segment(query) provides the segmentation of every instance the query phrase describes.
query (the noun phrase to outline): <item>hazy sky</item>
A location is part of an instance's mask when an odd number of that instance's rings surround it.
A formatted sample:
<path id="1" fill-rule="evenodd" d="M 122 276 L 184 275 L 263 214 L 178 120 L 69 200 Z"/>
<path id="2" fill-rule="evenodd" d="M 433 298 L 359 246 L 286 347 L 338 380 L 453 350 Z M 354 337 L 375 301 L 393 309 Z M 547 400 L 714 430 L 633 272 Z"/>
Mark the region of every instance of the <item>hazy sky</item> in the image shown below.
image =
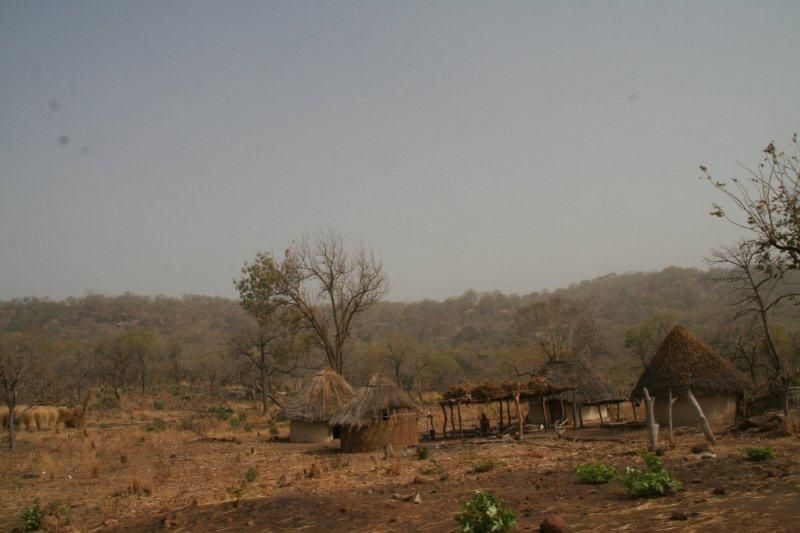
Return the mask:
<path id="1" fill-rule="evenodd" d="M 85 291 L 176 295 L 194 293 L 234 296 L 231 280 L 258 249 L 279 251 L 295 236 L 334 227 L 352 244 L 362 240 L 380 252 L 393 284 L 389 299 L 444 298 L 470 289 L 523 292 L 560 286 L 611 272 L 660 269 L 668 265 L 701 266 L 711 247 L 736 240 L 737 232 L 708 214 L 716 192 L 698 179 L 700 162 L 725 175 L 737 171 L 737 161 L 752 165 L 771 138 L 783 144 L 800 125 L 800 3 L 730 2 L 460 2 L 210 2 L 188 1 L 0 2 L 0 297 L 84 295 Z"/>

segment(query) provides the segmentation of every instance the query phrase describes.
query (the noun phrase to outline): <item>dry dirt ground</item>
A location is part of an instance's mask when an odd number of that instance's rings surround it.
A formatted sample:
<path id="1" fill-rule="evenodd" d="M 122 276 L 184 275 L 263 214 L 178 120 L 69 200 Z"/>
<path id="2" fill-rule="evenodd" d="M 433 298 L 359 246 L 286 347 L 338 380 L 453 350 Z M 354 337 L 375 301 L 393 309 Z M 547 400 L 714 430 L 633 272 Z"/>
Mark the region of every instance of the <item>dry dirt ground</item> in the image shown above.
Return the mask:
<path id="1" fill-rule="evenodd" d="M 520 530 L 536 530 L 546 511 L 559 510 L 575 531 L 652 531 L 656 530 L 707 531 L 796 531 L 800 520 L 800 439 L 796 436 L 768 440 L 757 436 L 721 435 L 713 458 L 703 459 L 689 450 L 701 437 L 692 429 L 678 435 L 678 447 L 664 455 L 663 462 L 687 488 L 675 496 L 645 500 L 628 500 L 619 484 L 592 486 L 578 484 L 573 472 L 575 465 L 600 459 L 621 471 L 627 465 L 642 466 L 636 453 L 644 447 L 644 432 L 594 429 L 566 433 L 566 439 L 540 432 L 521 442 L 509 440 L 435 443 L 428 459 L 418 460 L 412 449 L 393 459 L 383 459 L 383 453 L 341 454 L 332 446 L 300 445 L 270 441 L 266 422 L 248 405 L 233 405 L 235 412 L 247 412 L 246 423 L 233 424 L 177 408 L 167 411 L 138 409 L 91 416 L 85 428 L 23 433 L 15 452 L 0 452 L 0 531 L 20 527 L 19 512 L 37 501 L 43 506 L 59 501 L 62 511 L 46 521 L 53 529 L 76 530 L 147 531 L 165 529 L 192 531 L 288 530 L 329 531 L 453 531 L 459 504 L 477 490 L 488 490 L 503 499 L 517 514 Z M 776 460 L 757 463 L 744 459 L 746 447 L 769 444 L 780 454 Z M 419 492 L 423 503 L 416 504 L 394 498 Z M 475 464 L 492 464 L 490 471 L 474 473 Z M 615 440 L 575 441 L 574 437 Z M 154 419 L 163 419 L 167 427 L 152 423 Z"/>

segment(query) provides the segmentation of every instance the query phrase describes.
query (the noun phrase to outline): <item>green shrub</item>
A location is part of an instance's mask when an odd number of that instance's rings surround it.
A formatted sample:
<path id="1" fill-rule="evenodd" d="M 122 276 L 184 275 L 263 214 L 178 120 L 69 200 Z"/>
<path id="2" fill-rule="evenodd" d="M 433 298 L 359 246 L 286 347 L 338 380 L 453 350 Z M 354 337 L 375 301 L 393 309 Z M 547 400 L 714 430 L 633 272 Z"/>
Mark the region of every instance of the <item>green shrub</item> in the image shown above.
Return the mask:
<path id="1" fill-rule="evenodd" d="M 40 506 L 38 501 L 35 501 L 33 505 L 22 510 L 20 514 L 22 525 L 22 532 L 36 531 L 40 529 L 41 523 L 45 515 L 45 511 Z"/>
<path id="2" fill-rule="evenodd" d="M 683 485 L 678 481 L 672 478 L 670 472 L 663 467 L 659 459 L 654 453 L 644 452 L 640 455 L 648 470 L 643 471 L 633 467 L 627 467 L 625 473 L 622 477 L 622 482 L 628 496 L 633 498 L 642 497 L 654 497 L 667 495 L 683 489 Z"/>
<path id="3" fill-rule="evenodd" d="M 69 506 L 56 500 L 47 505 L 45 509 L 45 514 L 55 517 L 58 522 L 59 526 L 64 526 L 69 524 L 69 518 L 70 510 Z"/>
<path id="4" fill-rule="evenodd" d="M 106 429 L 110 427 L 111 427 L 109 423 L 105 422 L 100 422 L 99 424 L 99 428 L 102 429 Z"/>
<path id="5" fill-rule="evenodd" d="M 226 421 L 229 419 L 234 412 L 232 408 L 222 405 L 223 406 L 218 406 L 210 408 L 209 412 L 215 415 L 219 420 Z"/>
<path id="6" fill-rule="evenodd" d="M 167 429 L 167 425 L 160 417 L 151 421 L 144 425 L 144 430 L 148 432 L 158 432 L 163 431 Z"/>
<path id="7" fill-rule="evenodd" d="M 776 452 L 769 446 L 763 447 L 752 447 L 746 449 L 746 455 L 749 460 L 754 461 L 763 461 L 775 459 L 777 456 Z"/>
<path id="8" fill-rule="evenodd" d="M 417 460 L 423 460 L 427 459 L 430 455 L 430 448 L 426 446 L 418 446 L 416 449 L 415 455 Z"/>
<path id="9" fill-rule="evenodd" d="M 176 397 L 180 396 L 181 394 L 181 390 L 178 386 L 174 385 L 169 388 L 169 392 L 171 396 Z"/>
<path id="10" fill-rule="evenodd" d="M 247 482 L 251 483 L 255 480 L 257 476 L 257 472 L 253 467 L 249 467 L 245 475 L 245 478 Z"/>
<path id="11" fill-rule="evenodd" d="M 155 400 L 153 403 L 153 408 L 157 410 L 164 410 L 165 408 L 165 402 L 162 400 Z"/>
<path id="12" fill-rule="evenodd" d="M 271 438 L 276 439 L 279 435 L 279 429 L 277 425 L 273 420 L 269 420 L 267 424 L 268 431 L 270 432 Z"/>
<path id="13" fill-rule="evenodd" d="M 483 462 L 478 462 L 474 463 L 470 471 L 470 472 L 475 473 L 481 473 L 488 472 L 494 470 L 498 466 L 503 464 L 495 461 L 490 460 Z"/>
<path id="14" fill-rule="evenodd" d="M 246 412 L 240 412 L 232 416 L 229 416 L 228 421 L 231 428 L 235 428 L 241 426 L 245 422 L 246 418 Z"/>
<path id="15" fill-rule="evenodd" d="M 460 527 L 459 531 L 466 533 L 481 533 L 496 532 L 501 533 L 510 531 L 516 522 L 515 514 L 510 510 L 506 508 L 504 502 L 487 492 L 477 490 L 472 500 L 461 503 L 463 511 L 454 517 Z"/>
<path id="16" fill-rule="evenodd" d="M 444 468 L 434 458 L 430 458 L 430 465 L 422 469 L 421 472 L 424 475 L 436 475 L 444 473 Z"/>
<path id="17" fill-rule="evenodd" d="M 579 465 L 575 468 L 575 472 L 580 482 L 586 484 L 604 484 L 614 480 L 617 476 L 616 470 L 600 462 L 595 463 Z"/>

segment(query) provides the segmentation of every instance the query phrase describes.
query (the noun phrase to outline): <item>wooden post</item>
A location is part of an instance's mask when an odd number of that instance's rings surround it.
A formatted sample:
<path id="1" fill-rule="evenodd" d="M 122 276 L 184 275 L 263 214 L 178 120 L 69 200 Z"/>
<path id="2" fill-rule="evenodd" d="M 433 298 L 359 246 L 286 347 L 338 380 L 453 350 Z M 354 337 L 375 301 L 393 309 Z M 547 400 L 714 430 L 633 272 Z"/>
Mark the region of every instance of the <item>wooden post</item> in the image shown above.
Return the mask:
<path id="1" fill-rule="evenodd" d="M 582 417 L 582 406 L 579 404 L 577 408 L 580 421 L 580 427 L 583 428 L 584 426 L 584 425 Z"/>
<path id="2" fill-rule="evenodd" d="M 646 387 L 643 391 L 646 406 L 648 435 L 649 441 L 649 447 L 650 451 L 655 453 L 657 449 L 658 439 L 658 424 L 655 423 L 654 410 L 655 399 L 650 396 Z"/>
<path id="3" fill-rule="evenodd" d="M 620 403 L 618 400 L 616 403 L 616 419 L 619 420 L 620 420 Z"/>
<path id="4" fill-rule="evenodd" d="M 563 397 L 563 393 L 559 393 L 559 397 L 561 410 L 561 414 L 562 420 L 566 418 L 566 414 Z"/>
<path id="5" fill-rule="evenodd" d="M 637 421 L 637 417 L 635 401 L 631 400 L 631 404 L 633 413 L 634 421 Z"/>
<path id="6" fill-rule="evenodd" d="M 502 431 L 503 427 L 503 404 L 502 400 L 503 399 L 499 400 L 499 412 L 500 418 L 499 427 L 499 431 Z"/>
<path id="7" fill-rule="evenodd" d="M 675 445 L 673 435 L 673 405 L 677 398 L 673 397 L 671 389 L 669 389 L 668 394 L 668 399 L 669 403 L 668 410 L 668 435 L 670 447 L 671 449 L 675 449 Z"/>
<path id="8" fill-rule="evenodd" d="M 576 389 L 573 389 L 572 394 L 572 411 L 573 425 L 573 429 L 577 429 L 577 411 L 576 402 L 577 404 L 576 395 Z"/>
<path id="9" fill-rule="evenodd" d="M 597 405 L 598 412 L 600 419 L 601 428 L 603 427 L 604 421 L 603 423 L 602 407 L 601 405 Z"/>
<path id="10" fill-rule="evenodd" d="M 510 425 L 511 421 L 511 411 L 510 407 L 511 401 L 510 399 L 506 399 L 507 417 Z"/>
<path id="11" fill-rule="evenodd" d="M 460 436 L 461 440 L 463 440 L 464 436 L 463 432 L 462 419 L 460 408 L 461 402 L 457 402 L 457 409 L 458 421 Z"/>
<path id="12" fill-rule="evenodd" d="M 712 445 L 716 444 L 716 439 L 706 417 L 703 412 L 701 407 L 692 393 L 691 390 L 687 390 L 687 396 L 695 411 L 699 419 L 700 419 L 701 427 L 706 438 Z"/>
<path id="13" fill-rule="evenodd" d="M 447 421 L 448 421 L 446 409 L 443 403 L 439 403 L 443 413 L 443 439 L 445 439 L 446 441 L 447 435 Z"/>
<path id="14" fill-rule="evenodd" d="M 547 406 L 544 395 L 541 398 L 541 402 L 545 424 L 545 430 L 546 432 L 549 425 L 549 423 L 547 411 Z"/>
<path id="15" fill-rule="evenodd" d="M 451 426 L 452 434 L 455 435 L 456 431 L 455 422 L 455 418 L 453 410 L 453 404 L 452 401 L 449 405 L 450 415 Z"/>
<path id="16" fill-rule="evenodd" d="M 523 417 L 522 417 L 520 405 L 520 393 L 516 392 L 514 396 L 514 400 L 515 404 L 519 427 L 519 432 L 520 440 L 522 440 L 524 431 Z"/>

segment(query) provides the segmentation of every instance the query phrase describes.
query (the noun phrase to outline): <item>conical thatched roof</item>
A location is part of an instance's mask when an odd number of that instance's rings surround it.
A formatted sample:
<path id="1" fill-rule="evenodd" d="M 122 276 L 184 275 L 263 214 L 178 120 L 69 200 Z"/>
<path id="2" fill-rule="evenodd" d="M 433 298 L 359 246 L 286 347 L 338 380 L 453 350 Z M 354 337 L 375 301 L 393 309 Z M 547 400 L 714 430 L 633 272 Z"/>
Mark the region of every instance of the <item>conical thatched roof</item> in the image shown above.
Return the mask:
<path id="1" fill-rule="evenodd" d="M 418 407 L 408 395 L 384 375 L 376 373 L 365 387 L 360 388 L 355 394 L 353 398 L 344 405 L 339 412 L 329 423 L 333 426 L 338 425 L 356 429 L 368 425 L 374 421 L 382 420 L 386 416 L 392 417 L 399 414 L 420 412 Z"/>
<path id="2" fill-rule="evenodd" d="M 301 393 L 285 406 L 280 415 L 283 419 L 311 422 L 327 422 L 339 411 L 341 407 L 353 397 L 355 393 L 354 389 L 342 376 L 330 369 L 324 369 L 315 375 L 308 387 L 304 389 Z"/>
<path id="3" fill-rule="evenodd" d="M 684 326 L 676 325 L 662 342 L 653 358 L 644 371 L 632 393 L 632 398 L 643 398 L 643 388 L 647 387 L 649 393 L 658 398 L 666 399 L 671 388 L 674 397 L 684 393 L 690 388 L 695 395 L 724 395 L 741 393 L 746 383 L 744 376 L 728 361 L 724 359 L 710 346 L 692 334 Z"/>
<path id="4" fill-rule="evenodd" d="M 575 358 L 566 360 L 552 360 L 545 364 L 536 374 L 543 377 L 558 388 L 575 389 L 575 396 L 578 404 L 590 404 L 609 403 L 622 399 L 606 384 L 594 375 L 590 369 L 581 361 Z M 567 396 L 571 401 L 571 393 Z"/>

